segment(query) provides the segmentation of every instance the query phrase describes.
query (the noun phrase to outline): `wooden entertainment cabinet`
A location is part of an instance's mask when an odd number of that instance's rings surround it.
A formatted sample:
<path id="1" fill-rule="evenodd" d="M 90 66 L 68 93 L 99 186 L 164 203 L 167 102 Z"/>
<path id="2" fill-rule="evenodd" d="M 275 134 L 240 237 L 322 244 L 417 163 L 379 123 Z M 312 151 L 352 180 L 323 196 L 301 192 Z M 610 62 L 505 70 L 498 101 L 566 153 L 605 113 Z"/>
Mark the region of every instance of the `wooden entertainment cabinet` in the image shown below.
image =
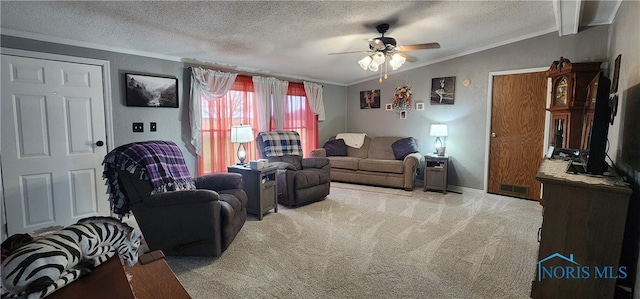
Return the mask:
<path id="1" fill-rule="evenodd" d="M 531 298 L 613 298 L 616 282 L 615 276 L 623 274 L 618 270 L 626 265 L 618 265 L 620 257 L 629 200 L 632 190 L 617 176 L 608 177 L 566 173 L 570 161 L 556 160 L 543 160 L 536 177 L 543 185 L 543 220 L 539 238 L 540 243 L 536 275 L 532 283 Z M 561 267 L 555 275 L 566 275 L 564 279 L 557 277 L 549 277 L 539 276 L 540 265 L 546 268 Z M 575 278 L 568 278 L 565 266 L 578 271 Z M 598 277 L 597 269 L 601 275 L 606 268 L 608 277 Z"/>

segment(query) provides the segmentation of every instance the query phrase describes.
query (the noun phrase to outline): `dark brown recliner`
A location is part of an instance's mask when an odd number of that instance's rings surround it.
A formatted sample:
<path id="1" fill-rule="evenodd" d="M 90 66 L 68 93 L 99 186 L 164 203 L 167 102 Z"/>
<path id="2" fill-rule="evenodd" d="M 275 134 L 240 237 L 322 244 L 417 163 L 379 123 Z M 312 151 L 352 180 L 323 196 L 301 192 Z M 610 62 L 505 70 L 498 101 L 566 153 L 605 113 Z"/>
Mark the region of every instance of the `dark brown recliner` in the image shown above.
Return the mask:
<path id="1" fill-rule="evenodd" d="M 132 212 L 141 230 L 150 250 L 161 250 L 167 255 L 193 255 L 220 256 L 229 246 L 243 226 L 247 217 L 247 196 L 243 190 L 242 175 L 233 173 L 221 173 L 192 178 L 184 162 L 183 156 L 177 145 L 170 141 L 145 141 L 126 144 L 114 149 L 105 156 L 103 178 L 107 179 L 108 191 L 112 210 L 115 214 L 122 215 Z"/>
<path id="2" fill-rule="evenodd" d="M 319 157 L 305 158 L 301 155 L 291 155 L 286 153 L 278 156 L 269 156 L 265 143 L 266 134 L 277 134 L 284 133 L 294 140 L 289 140 L 291 144 L 299 144 L 300 137 L 297 132 L 260 132 L 256 138 L 256 144 L 261 157 L 269 160 L 269 164 L 278 168 L 277 173 L 277 181 L 278 203 L 288 206 L 298 206 L 322 200 L 330 193 L 330 173 L 331 169 L 328 158 Z"/>
<path id="3" fill-rule="evenodd" d="M 227 249 L 243 226 L 247 217 L 247 197 L 242 188 L 242 175 L 233 173 L 219 173 L 194 178 L 197 190 L 190 190 L 172 191 L 151 195 L 152 187 L 151 183 L 140 179 L 140 174 L 136 172 L 132 174 L 124 170 L 118 170 L 119 180 L 137 222 L 151 251 L 160 249 L 167 255 L 219 256 Z"/>

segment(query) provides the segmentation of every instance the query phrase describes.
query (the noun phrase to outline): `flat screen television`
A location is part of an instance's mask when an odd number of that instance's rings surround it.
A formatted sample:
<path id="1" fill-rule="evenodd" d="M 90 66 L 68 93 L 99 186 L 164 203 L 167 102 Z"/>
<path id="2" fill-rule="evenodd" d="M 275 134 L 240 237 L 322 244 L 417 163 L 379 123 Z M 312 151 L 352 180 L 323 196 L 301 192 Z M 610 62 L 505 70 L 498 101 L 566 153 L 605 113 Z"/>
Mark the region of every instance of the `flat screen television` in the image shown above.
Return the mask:
<path id="1" fill-rule="evenodd" d="M 611 118 L 611 109 L 609 103 L 609 96 L 611 81 L 600 72 L 594 78 L 589 85 L 588 94 L 588 102 L 585 108 L 585 114 L 590 113 L 589 108 L 593 107 L 592 114 L 592 118 L 585 115 L 585 121 L 591 122 L 583 133 L 587 133 L 586 142 L 587 148 L 585 149 L 587 153 L 586 164 L 586 172 L 590 174 L 601 175 L 608 170 L 609 165 L 606 161 L 606 155 L 608 140 L 608 131 Z"/>

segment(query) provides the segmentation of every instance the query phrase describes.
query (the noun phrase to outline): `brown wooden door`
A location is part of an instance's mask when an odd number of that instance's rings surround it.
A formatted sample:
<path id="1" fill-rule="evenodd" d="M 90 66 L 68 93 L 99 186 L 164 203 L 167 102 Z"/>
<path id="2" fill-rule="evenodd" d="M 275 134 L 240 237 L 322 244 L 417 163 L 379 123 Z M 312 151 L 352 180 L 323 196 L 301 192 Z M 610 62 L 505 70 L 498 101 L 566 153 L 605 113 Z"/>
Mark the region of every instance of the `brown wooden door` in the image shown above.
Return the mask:
<path id="1" fill-rule="evenodd" d="M 540 198 L 540 184 L 535 177 L 543 155 L 547 78 L 545 72 L 494 76 L 493 83 L 491 133 L 490 143 L 488 192 L 497 194 L 537 200 Z"/>

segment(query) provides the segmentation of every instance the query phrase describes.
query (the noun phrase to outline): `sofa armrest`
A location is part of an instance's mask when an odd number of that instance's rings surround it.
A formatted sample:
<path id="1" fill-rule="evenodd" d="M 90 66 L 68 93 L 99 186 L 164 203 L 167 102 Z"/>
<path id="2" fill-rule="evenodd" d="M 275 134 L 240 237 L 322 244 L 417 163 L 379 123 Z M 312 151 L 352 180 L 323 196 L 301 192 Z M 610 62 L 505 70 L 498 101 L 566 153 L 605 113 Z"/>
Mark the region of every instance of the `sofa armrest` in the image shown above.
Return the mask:
<path id="1" fill-rule="evenodd" d="M 410 191 L 413 189 L 413 185 L 416 175 L 416 171 L 423 156 L 420 152 L 416 153 L 413 153 L 406 156 L 403 161 L 404 185 L 404 190 Z"/>
<path id="2" fill-rule="evenodd" d="M 404 158 L 403 163 L 405 171 L 406 172 L 407 170 L 414 169 L 418 166 L 423 157 L 421 153 L 413 153 L 408 155 Z"/>
<path id="3" fill-rule="evenodd" d="M 197 189 L 206 189 L 215 191 L 231 189 L 242 189 L 243 187 L 242 175 L 238 173 L 216 173 L 193 178 Z"/>
<path id="4" fill-rule="evenodd" d="M 313 157 L 327 157 L 326 150 L 323 148 L 319 148 L 311 151 L 310 156 Z"/>
<path id="5" fill-rule="evenodd" d="M 309 157 L 311 158 L 306 158 L 301 160 L 302 168 L 304 169 L 311 168 L 315 168 L 320 169 L 327 165 L 330 163 L 328 158 L 324 157 Z"/>
<path id="6" fill-rule="evenodd" d="M 203 190 L 185 190 L 165 192 L 151 195 L 143 200 L 143 204 L 148 207 L 159 207 L 174 206 L 194 204 L 194 203 L 213 202 L 219 200 L 219 194 L 214 191 L 201 189 Z"/>

